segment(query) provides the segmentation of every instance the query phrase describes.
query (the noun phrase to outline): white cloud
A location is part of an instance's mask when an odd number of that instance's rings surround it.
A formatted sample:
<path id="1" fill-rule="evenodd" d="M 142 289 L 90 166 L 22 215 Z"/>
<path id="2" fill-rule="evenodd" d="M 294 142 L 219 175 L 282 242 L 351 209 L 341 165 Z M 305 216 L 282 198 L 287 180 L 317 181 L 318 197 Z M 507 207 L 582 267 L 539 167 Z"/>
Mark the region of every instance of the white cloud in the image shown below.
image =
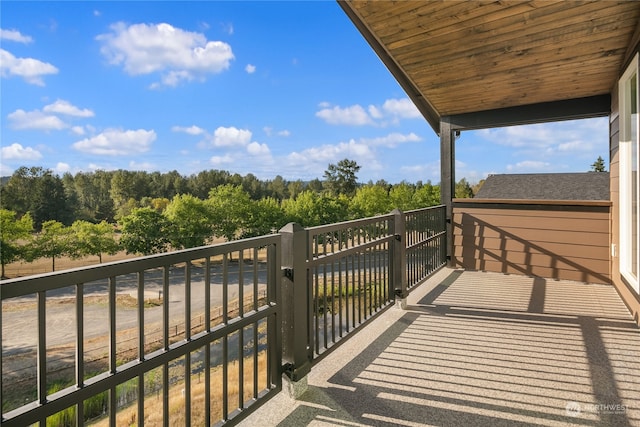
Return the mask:
<path id="1" fill-rule="evenodd" d="M 270 155 L 270 151 L 267 145 L 268 144 L 261 144 L 255 141 L 250 143 L 247 147 L 247 151 L 250 155 L 255 156 L 265 156 Z"/>
<path id="2" fill-rule="evenodd" d="M 47 131 L 50 130 L 61 130 L 69 127 L 61 119 L 54 115 L 49 115 L 37 110 L 27 112 L 21 109 L 19 109 L 7 115 L 7 117 L 11 123 L 11 127 L 18 130 L 34 129 Z"/>
<path id="3" fill-rule="evenodd" d="M 1 158 L 7 160 L 37 160 L 42 158 L 42 154 L 38 151 L 30 147 L 24 147 L 18 143 L 14 143 L 9 146 L 3 147 L 0 148 Z"/>
<path id="4" fill-rule="evenodd" d="M 75 117 L 81 117 L 85 118 L 94 116 L 94 112 L 88 109 L 81 109 L 73 105 L 67 101 L 58 99 L 52 104 L 46 105 L 43 109 L 44 112 L 50 113 L 54 113 L 67 115 Z"/>
<path id="5" fill-rule="evenodd" d="M 362 106 L 358 105 L 354 105 L 349 107 L 343 108 L 336 106 L 332 108 L 324 108 L 316 113 L 316 116 L 333 125 L 352 125 L 357 126 L 374 124 L 372 119 Z"/>
<path id="6" fill-rule="evenodd" d="M 422 140 L 419 136 L 414 133 L 405 134 L 397 133 L 391 133 L 382 137 L 367 139 L 361 139 L 361 142 L 367 145 L 374 146 L 382 146 L 390 148 L 393 148 L 400 144 L 410 142 L 418 142 Z"/>
<path id="7" fill-rule="evenodd" d="M 318 106 L 322 109 L 316 113 L 316 116 L 333 125 L 349 125 L 358 126 L 367 125 L 386 126 L 390 123 L 396 124 L 402 119 L 413 119 L 422 117 L 420 113 L 415 106 L 408 98 L 402 99 L 389 99 L 384 102 L 382 106 L 370 105 L 366 108 L 358 104 L 347 107 L 332 106 L 324 101 Z"/>
<path id="8" fill-rule="evenodd" d="M 80 136 L 85 134 L 85 129 L 81 126 L 73 126 L 71 129 L 72 132 L 76 135 Z"/>
<path id="9" fill-rule="evenodd" d="M 379 108 L 373 105 L 371 105 L 368 107 L 368 111 L 371 117 L 375 119 L 382 119 L 383 117 L 383 115 Z"/>
<path id="10" fill-rule="evenodd" d="M 228 155 L 224 155 L 226 156 L 212 156 L 210 159 L 210 163 L 215 166 L 218 166 L 233 163 L 233 160 L 234 161 L 232 157 Z"/>
<path id="11" fill-rule="evenodd" d="M 157 168 L 152 163 L 146 162 L 141 162 L 141 163 L 134 161 L 130 161 L 129 164 L 129 169 L 133 170 L 142 171 L 152 171 Z"/>
<path id="12" fill-rule="evenodd" d="M 58 69 L 51 64 L 31 58 L 18 58 L 4 49 L 0 49 L 0 75 L 3 77 L 18 76 L 24 79 L 27 83 L 40 86 L 44 86 L 44 80 L 41 78 L 46 75 L 58 73 Z"/>
<path id="13" fill-rule="evenodd" d="M 128 130 L 108 129 L 101 134 L 75 142 L 73 146 L 76 150 L 87 153 L 97 155 L 122 156 L 147 152 L 156 138 L 156 131 L 143 129 L 133 130 Z"/>
<path id="14" fill-rule="evenodd" d="M 251 64 L 247 64 L 245 68 L 245 71 L 249 74 L 253 74 L 256 70 L 256 66 Z"/>
<path id="15" fill-rule="evenodd" d="M 393 116 L 401 118 L 411 119 L 423 117 L 422 116 L 419 111 L 413 103 L 407 97 L 402 99 L 389 99 L 385 101 L 382 107 L 385 112 Z"/>
<path id="16" fill-rule="evenodd" d="M 274 135 L 274 131 L 276 136 L 287 137 L 291 136 L 291 132 L 290 131 L 285 129 L 283 130 L 276 131 L 271 127 L 266 126 L 262 128 L 264 129 L 263 130 L 266 135 L 270 137 L 270 136 Z"/>
<path id="17" fill-rule="evenodd" d="M 32 37 L 23 35 L 17 30 L 8 30 L 0 28 L 0 39 L 5 40 L 12 41 L 20 43 L 28 44 L 34 41 L 33 40 Z"/>
<path id="18" fill-rule="evenodd" d="M 238 129 L 234 127 L 219 127 L 214 131 L 213 140 L 213 145 L 217 147 L 225 147 L 246 146 L 251 141 L 252 133 L 251 131 L 243 129 Z"/>
<path id="19" fill-rule="evenodd" d="M 66 163 L 62 162 L 58 162 L 55 167 L 54 169 L 56 173 L 61 174 L 63 174 L 70 171 L 71 169 L 70 165 Z"/>
<path id="20" fill-rule="evenodd" d="M 203 80 L 207 75 L 219 73 L 229 68 L 234 56 L 230 45 L 220 41 L 208 41 L 203 34 L 183 30 L 166 23 L 155 24 L 138 24 L 130 25 L 120 22 L 110 26 L 111 32 L 99 35 L 96 39 L 102 43 L 101 51 L 111 64 L 122 65 L 125 71 L 131 75 L 138 75 L 156 73 L 161 73 L 161 84 L 167 86 L 175 86 L 184 81 L 190 81 L 196 79 Z M 160 83 L 156 83 L 152 87 L 158 87 Z"/>
<path id="21" fill-rule="evenodd" d="M 318 147 L 313 147 L 299 152 L 293 152 L 287 156 L 289 161 L 294 162 L 312 162 L 324 164 L 326 166 L 327 163 L 339 161 L 340 159 L 349 158 L 362 162 L 367 162 L 374 159 L 374 154 L 366 144 L 361 143 L 351 140 L 348 142 L 343 142 L 333 145 L 325 145 Z"/>
<path id="22" fill-rule="evenodd" d="M 512 164 L 507 165 L 507 170 L 511 171 L 526 172 L 531 172 L 548 170 L 551 165 L 549 162 L 528 160 L 525 160 L 512 165 Z"/>
<path id="23" fill-rule="evenodd" d="M 186 133 L 190 135 L 200 135 L 205 133 L 205 130 L 197 126 L 193 125 L 189 127 L 174 126 L 172 127 L 172 131 L 177 132 L 181 132 Z"/>
<path id="24" fill-rule="evenodd" d="M 606 118 L 597 118 L 599 119 L 579 120 L 509 127 L 476 131 L 479 136 L 488 141 L 509 147 L 533 149 L 537 151 L 541 150 L 562 151 L 583 151 L 587 148 L 592 148 L 602 142 L 608 144 L 608 123 Z"/>

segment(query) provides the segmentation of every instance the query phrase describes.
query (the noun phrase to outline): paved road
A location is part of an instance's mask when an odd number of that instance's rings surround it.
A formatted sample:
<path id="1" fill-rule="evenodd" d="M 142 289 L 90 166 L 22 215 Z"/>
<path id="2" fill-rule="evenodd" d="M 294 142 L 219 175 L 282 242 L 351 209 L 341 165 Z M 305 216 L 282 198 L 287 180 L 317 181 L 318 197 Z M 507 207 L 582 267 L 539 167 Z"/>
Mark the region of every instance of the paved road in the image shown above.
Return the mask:
<path id="1" fill-rule="evenodd" d="M 2 344 L 4 353 L 8 354 L 36 349 L 37 340 L 37 323 L 35 295 L 14 300 L 29 308 L 16 310 L 3 309 L 2 320 Z M 47 299 L 53 302 L 47 305 L 47 347 L 74 343 L 76 326 L 74 296 L 74 289 L 70 287 L 47 292 Z M 170 325 L 183 324 L 185 309 L 185 282 L 184 269 L 172 269 L 170 273 L 169 300 Z M 108 307 L 104 302 L 84 305 L 84 340 L 108 334 Z M 205 298 L 204 269 L 192 267 L 191 308 L 192 318 L 204 313 Z M 116 316 L 117 330 L 126 330 L 137 327 L 137 309 L 118 306 Z M 214 266 L 211 273 L 211 307 L 222 306 L 222 267 Z M 145 274 L 145 298 L 157 298 L 162 290 L 162 271 L 154 271 Z M 137 299 L 137 276 L 132 275 L 118 277 L 116 294 L 128 294 Z M 228 270 L 228 301 L 238 298 L 239 284 L 239 270 L 237 264 L 230 264 Z M 150 327 L 155 324 L 159 328 L 162 324 L 162 305 L 145 309 L 145 325 Z M 107 296 L 109 283 L 105 282 L 85 285 L 85 296 Z M 253 294 L 253 266 L 243 265 L 244 296 Z M 265 289 L 266 277 L 266 264 L 259 264 L 257 276 L 260 290 Z M 59 303 L 67 300 L 70 303 Z"/>

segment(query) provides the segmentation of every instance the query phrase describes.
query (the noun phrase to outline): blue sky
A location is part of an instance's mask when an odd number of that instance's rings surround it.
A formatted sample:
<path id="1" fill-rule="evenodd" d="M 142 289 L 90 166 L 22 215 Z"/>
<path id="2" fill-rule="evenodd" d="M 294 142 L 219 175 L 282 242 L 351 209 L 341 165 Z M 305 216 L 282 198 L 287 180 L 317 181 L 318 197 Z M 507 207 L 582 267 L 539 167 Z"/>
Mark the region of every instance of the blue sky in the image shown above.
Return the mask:
<path id="1" fill-rule="evenodd" d="M 243 2 L 239 1 L 150 2 L 60 2 L 4 1 L 0 2 L 1 134 L 0 175 L 9 175 L 19 166 L 43 166 L 57 173 L 121 169 L 167 172 L 173 170 L 188 175 L 207 169 L 219 169 L 269 180 L 279 174 L 288 180 L 321 178 L 328 165 L 348 157 L 360 164 L 359 181 L 439 181 L 439 139 L 338 5 L 332 1 Z M 608 162 L 607 118 L 598 119 L 463 133 L 456 146 L 456 177 L 475 182 L 492 173 L 585 172 L 600 154 Z"/>

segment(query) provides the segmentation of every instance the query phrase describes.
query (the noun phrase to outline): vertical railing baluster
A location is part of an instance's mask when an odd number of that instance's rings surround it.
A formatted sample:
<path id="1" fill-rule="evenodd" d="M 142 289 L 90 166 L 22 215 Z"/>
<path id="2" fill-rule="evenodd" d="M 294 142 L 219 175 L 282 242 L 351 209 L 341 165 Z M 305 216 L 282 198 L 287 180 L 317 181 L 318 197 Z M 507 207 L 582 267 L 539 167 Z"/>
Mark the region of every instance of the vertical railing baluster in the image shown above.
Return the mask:
<path id="1" fill-rule="evenodd" d="M 184 371 L 185 378 L 184 383 L 184 391 L 185 423 L 186 427 L 191 425 L 191 365 L 192 367 L 191 358 L 191 352 L 186 352 L 185 356 Z"/>
<path id="2" fill-rule="evenodd" d="M 184 298 L 184 308 L 185 338 L 186 342 L 191 340 L 191 313 L 192 315 L 191 306 L 191 284 L 192 266 L 190 260 L 186 262 L 185 269 L 185 275 Z"/>
<path id="3" fill-rule="evenodd" d="M 117 367 L 117 359 L 116 338 L 117 334 L 116 315 L 116 277 L 112 275 L 109 279 L 108 307 L 109 337 L 109 370 L 110 374 L 115 374 Z M 116 423 L 116 414 L 117 402 L 116 389 L 115 386 L 109 389 L 109 424 L 111 427 L 115 427 Z"/>
<path id="4" fill-rule="evenodd" d="M 228 322 L 228 287 L 228 253 L 223 254 L 222 269 L 222 304 L 223 308 L 222 319 L 222 323 L 227 326 Z"/>
<path id="5" fill-rule="evenodd" d="M 144 293 L 145 289 L 144 270 L 137 273 L 137 283 L 138 281 L 137 290 L 137 311 L 138 341 L 138 360 L 142 362 L 145 358 L 145 330 L 144 313 L 145 295 Z"/>
<path id="6" fill-rule="evenodd" d="M 238 341 L 237 346 L 238 356 L 238 389 L 237 408 L 244 408 L 244 328 L 239 328 L 238 333 Z"/>
<path id="7" fill-rule="evenodd" d="M 327 274 L 327 263 L 326 261 L 322 265 L 323 279 L 322 314 L 319 310 L 316 314 L 318 317 L 322 316 L 322 330 L 324 350 L 328 348 L 328 320 L 327 316 L 328 306 L 328 300 L 327 295 L 328 291 Z M 326 241 L 325 243 L 325 256 L 326 254 Z"/>
<path id="8" fill-rule="evenodd" d="M 205 331 L 210 332 L 211 330 L 211 271 L 211 264 L 210 257 L 207 256 L 205 260 L 205 274 L 204 278 L 205 306 L 205 314 L 204 319 L 205 323 L 204 327 Z"/>
<path id="9" fill-rule="evenodd" d="M 137 423 L 138 427 L 144 427 L 145 413 L 144 409 L 145 395 L 145 388 L 144 373 L 138 374 L 137 381 L 138 388 L 137 397 Z"/>
<path id="10" fill-rule="evenodd" d="M 83 303 L 84 301 L 83 284 L 76 284 L 76 296 L 75 300 L 76 312 L 76 352 L 75 356 L 76 362 L 76 371 L 75 369 L 76 385 L 77 388 L 84 388 L 84 326 L 83 316 L 84 310 Z M 76 425 L 80 426 L 84 424 L 84 407 L 83 402 L 76 403 Z"/>
<path id="11" fill-rule="evenodd" d="M 222 420 L 227 422 L 228 418 L 229 412 L 228 402 L 229 404 L 228 387 L 228 360 L 229 362 L 228 353 L 228 336 L 224 334 L 223 338 L 222 353 L 223 357 L 222 364 L 222 400 L 223 398 L 222 407 Z"/>
<path id="12" fill-rule="evenodd" d="M 259 337 L 258 333 L 259 323 L 256 321 L 253 325 L 253 399 L 257 401 L 259 390 L 258 384 L 259 358 Z"/>
<path id="13" fill-rule="evenodd" d="M 45 404 L 47 399 L 47 386 L 46 361 L 47 357 L 46 344 L 46 291 L 39 291 L 37 294 L 37 303 L 38 333 L 37 356 L 38 388 L 38 400 L 40 404 Z"/>
<path id="14" fill-rule="evenodd" d="M 253 248 L 253 260 L 252 258 L 253 265 L 253 310 L 258 312 L 259 304 L 259 286 L 258 273 L 259 257 L 258 248 Z"/>
<path id="15" fill-rule="evenodd" d="M 205 420 L 205 425 L 211 425 L 215 424 L 211 418 L 211 361 L 211 343 L 204 346 L 204 362 L 205 376 L 204 380 L 205 384 L 204 410 L 206 419 Z"/>
<path id="16" fill-rule="evenodd" d="M 238 285 L 239 289 L 238 290 L 239 294 L 238 298 L 239 312 L 239 317 L 244 317 L 244 255 L 243 257 L 244 251 L 240 250 L 238 257 Z"/>
<path id="17" fill-rule="evenodd" d="M 163 302 L 162 300 L 163 308 L 162 314 L 163 316 L 163 346 L 164 350 L 168 350 L 170 341 L 169 340 L 169 302 L 170 304 L 169 285 L 170 277 L 169 272 L 170 266 L 166 265 L 163 268 Z"/>

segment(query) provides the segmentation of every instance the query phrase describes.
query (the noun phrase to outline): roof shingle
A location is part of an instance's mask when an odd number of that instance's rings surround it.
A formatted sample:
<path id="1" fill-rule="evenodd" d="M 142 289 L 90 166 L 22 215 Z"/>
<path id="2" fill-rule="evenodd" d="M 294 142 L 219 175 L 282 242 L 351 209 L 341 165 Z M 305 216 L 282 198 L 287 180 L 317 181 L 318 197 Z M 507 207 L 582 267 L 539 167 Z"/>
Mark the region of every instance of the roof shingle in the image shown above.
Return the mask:
<path id="1" fill-rule="evenodd" d="M 546 200 L 610 200 L 609 179 L 609 172 L 587 172 L 585 173 L 559 173 L 537 174 L 504 174 L 490 175 L 474 198 L 497 199 L 523 199 Z"/>

